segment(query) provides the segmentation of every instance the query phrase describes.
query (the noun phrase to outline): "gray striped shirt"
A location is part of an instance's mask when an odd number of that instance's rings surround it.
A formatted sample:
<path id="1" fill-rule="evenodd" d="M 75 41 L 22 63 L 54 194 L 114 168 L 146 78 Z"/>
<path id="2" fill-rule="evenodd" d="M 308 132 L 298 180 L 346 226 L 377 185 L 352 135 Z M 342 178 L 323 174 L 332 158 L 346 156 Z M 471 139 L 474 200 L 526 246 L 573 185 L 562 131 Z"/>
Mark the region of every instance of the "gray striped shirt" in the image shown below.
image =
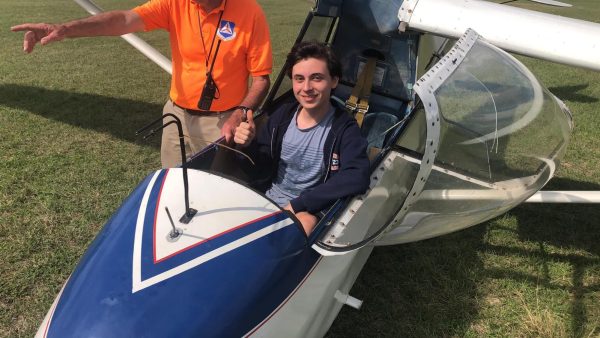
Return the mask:
<path id="1" fill-rule="evenodd" d="M 333 106 L 320 123 L 310 128 L 304 129 L 299 129 L 297 125 L 297 110 L 283 137 L 281 155 L 277 175 L 266 195 L 282 207 L 288 204 L 290 200 L 299 196 L 304 190 L 309 189 L 317 185 L 324 169 L 325 163 L 323 163 L 323 151 L 324 145 L 331 128 L 334 114 L 334 109 Z"/>

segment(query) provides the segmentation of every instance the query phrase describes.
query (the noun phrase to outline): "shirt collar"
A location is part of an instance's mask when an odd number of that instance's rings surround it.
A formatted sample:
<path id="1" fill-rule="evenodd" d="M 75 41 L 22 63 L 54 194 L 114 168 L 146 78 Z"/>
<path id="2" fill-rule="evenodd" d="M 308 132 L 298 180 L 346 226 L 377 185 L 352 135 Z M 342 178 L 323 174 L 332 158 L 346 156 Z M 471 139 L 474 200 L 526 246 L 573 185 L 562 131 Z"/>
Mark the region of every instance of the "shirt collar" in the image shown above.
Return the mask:
<path id="1" fill-rule="evenodd" d="M 209 12 L 208 13 L 204 11 L 204 10 L 200 5 L 195 2 L 194 3 L 198 8 L 204 15 L 209 15 L 213 13 L 218 13 L 224 11 L 226 2 L 228 0 L 221 0 L 221 1 L 220 5 L 213 9 Z"/>

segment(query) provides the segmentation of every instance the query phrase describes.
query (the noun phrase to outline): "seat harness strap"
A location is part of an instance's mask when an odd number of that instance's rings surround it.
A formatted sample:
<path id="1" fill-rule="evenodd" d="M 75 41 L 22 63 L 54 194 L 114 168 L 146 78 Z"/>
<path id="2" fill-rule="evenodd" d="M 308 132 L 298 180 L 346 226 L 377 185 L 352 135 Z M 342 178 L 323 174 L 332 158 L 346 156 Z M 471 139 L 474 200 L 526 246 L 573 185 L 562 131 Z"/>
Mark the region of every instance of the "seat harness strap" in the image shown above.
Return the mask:
<path id="1" fill-rule="evenodd" d="M 371 91 L 374 74 L 376 67 L 377 57 L 368 57 L 366 64 L 363 68 L 361 73 L 358 78 L 355 86 L 352 91 L 351 95 L 346 102 L 345 106 L 354 116 L 360 128 L 361 127 L 365 114 L 369 108 L 369 99 Z"/>

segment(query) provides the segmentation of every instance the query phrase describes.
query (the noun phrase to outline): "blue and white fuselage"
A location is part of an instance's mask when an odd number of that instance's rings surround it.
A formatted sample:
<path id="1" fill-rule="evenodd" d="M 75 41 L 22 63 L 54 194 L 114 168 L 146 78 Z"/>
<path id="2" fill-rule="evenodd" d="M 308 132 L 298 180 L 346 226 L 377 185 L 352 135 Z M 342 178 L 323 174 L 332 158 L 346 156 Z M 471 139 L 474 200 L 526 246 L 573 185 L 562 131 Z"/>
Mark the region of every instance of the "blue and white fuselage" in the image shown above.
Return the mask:
<path id="1" fill-rule="evenodd" d="M 181 183 L 181 169 L 159 170 L 145 179 L 108 222 L 89 249 L 64 287 L 37 334 L 43 337 L 114 337 L 221 336 L 243 336 L 256 330 L 286 302 L 319 261 L 319 254 L 307 247 L 304 232 L 281 210 L 259 194 L 230 180 L 201 171 L 189 170 L 191 207 L 200 210 L 188 225 L 177 222 L 183 235 L 174 240 L 170 236 L 172 228 L 164 207 L 168 207 L 175 221 L 183 214 Z"/>

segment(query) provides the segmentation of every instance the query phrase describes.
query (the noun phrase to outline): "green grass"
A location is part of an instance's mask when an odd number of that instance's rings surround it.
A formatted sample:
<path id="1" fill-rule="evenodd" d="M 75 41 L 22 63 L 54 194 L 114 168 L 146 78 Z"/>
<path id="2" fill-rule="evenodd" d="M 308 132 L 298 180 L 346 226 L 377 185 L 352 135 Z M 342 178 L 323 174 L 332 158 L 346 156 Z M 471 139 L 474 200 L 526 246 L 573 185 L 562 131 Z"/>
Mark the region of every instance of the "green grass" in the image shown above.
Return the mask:
<path id="1" fill-rule="evenodd" d="M 143 177 L 159 166 L 158 139 L 146 143 L 135 137 L 133 131 L 158 116 L 168 93 L 169 76 L 118 38 L 77 39 L 42 47 L 29 56 L 21 52 L 21 35 L 9 32 L 9 26 L 24 22 L 57 22 L 86 15 L 72 0 L 1 0 L 0 9 L 0 131 L 0 337 L 32 337 L 58 291 L 101 226 Z M 365 302 L 361 311 L 344 308 L 330 330 L 329 337 L 541 337 L 597 337 L 600 333 L 600 208 L 593 205 L 555 205 L 527 204 L 491 221 L 457 233 L 417 243 L 375 249 L 351 293 Z M 600 73 L 521 58 L 553 93 L 564 100 L 574 113 L 575 128 L 569 149 L 555 179 L 550 182 L 548 189 L 600 190 L 600 149 L 597 145 L 600 125 Z M 309 7 L 307 2 L 292 0 L 261 0 L 271 25 L 277 71 Z M 543 7 L 558 14 L 600 21 L 600 9 L 593 0 L 576 0 L 574 8 L 561 10 Z M 145 33 L 142 37 L 164 52 L 169 51 L 165 33 Z M 124 0 L 102 0 L 97 3 L 105 9 L 129 8 L 144 1 Z M 542 8 L 523 2 L 519 6 Z"/>

